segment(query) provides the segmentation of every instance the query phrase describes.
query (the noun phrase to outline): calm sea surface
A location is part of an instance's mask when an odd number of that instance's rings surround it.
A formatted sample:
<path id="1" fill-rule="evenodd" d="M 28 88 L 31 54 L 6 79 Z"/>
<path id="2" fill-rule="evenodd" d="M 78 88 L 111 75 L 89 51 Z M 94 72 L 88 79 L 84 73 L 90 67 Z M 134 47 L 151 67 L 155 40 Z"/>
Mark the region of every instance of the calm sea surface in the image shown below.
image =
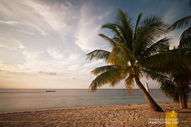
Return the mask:
<path id="1" fill-rule="evenodd" d="M 88 90 L 82 89 L 55 89 L 56 92 L 46 92 L 46 89 L 0 89 L 0 112 L 8 112 L 23 111 L 34 110 L 47 109 L 62 108 L 79 107 L 94 106 L 113 105 L 134 104 L 147 104 L 147 102 L 142 93 L 140 90 L 133 90 L 133 95 L 131 95 L 126 91 L 128 90 L 118 89 L 102 89 L 98 90 L 94 93 L 89 95 Z M 152 96 L 157 103 L 172 103 L 173 101 L 169 99 L 159 90 L 153 90 L 149 90 Z"/>

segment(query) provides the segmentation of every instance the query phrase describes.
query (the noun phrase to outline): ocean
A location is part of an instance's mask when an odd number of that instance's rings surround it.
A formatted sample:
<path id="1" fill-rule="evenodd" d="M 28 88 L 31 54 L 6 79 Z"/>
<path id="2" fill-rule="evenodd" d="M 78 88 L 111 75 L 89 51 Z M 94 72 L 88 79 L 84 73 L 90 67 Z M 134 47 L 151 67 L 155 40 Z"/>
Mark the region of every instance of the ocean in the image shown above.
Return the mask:
<path id="1" fill-rule="evenodd" d="M 50 89 L 0 89 L 0 113 L 6 112 L 27 111 L 35 110 L 48 109 L 64 108 L 81 107 L 95 106 L 114 105 L 138 104 L 147 104 L 147 102 L 142 93 L 140 90 L 136 89 L 133 90 L 133 94 L 131 95 L 126 91 L 128 90 L 118 89 L 100 89 L 93 93 L 89 94 L 88 90 L 86 89 L 52 89 L 50 90 L 55 90 L 55 92 L 45 92 L 49 90 Z M 157 103 L 173 103 L 173 100 L 172 100 L 165 96 L 166 95 L 159 90 L 155 89 L 151 89 L 150 92 L 151 95 Z"/>

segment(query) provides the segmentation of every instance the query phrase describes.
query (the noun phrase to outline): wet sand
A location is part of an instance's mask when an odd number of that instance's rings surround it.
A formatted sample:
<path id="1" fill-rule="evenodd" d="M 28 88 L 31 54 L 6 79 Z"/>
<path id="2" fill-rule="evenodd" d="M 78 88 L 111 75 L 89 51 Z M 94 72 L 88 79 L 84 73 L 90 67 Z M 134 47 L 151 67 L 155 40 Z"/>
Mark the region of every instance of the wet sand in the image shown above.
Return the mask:
<path id="1" fill-rule="evenodd" d="M 151 126 L 155 127 L 158 126 L 165 127 L 165 123 L 151 124 L 150 121 L 154 119 L 159 120 L 165 120 L 165 113 L 171 111 L 171 109 L 177 112 L 177 117 L 179 120 L 178 126 L 183 127 L 190 127 L 191 123 L 191 103 L 188 103 L 188 109 L 181 109 L 178 103 L 172 103 L 170 104 L 159 104 L 165 112 L 160 113 L 151 112 L 147 104 L 137 105 L 124 105 L 108 106 L 86 107 L 79 108 L 59 109 L 33 111 L 16 112 L 10 113 L 4 113 L 0 114 L 0 127 L 5 127 L 3 126 L 10 127 L 14 126 L 23 127 L 76 127 L 74 126 L 81 127 L 108 127 L 106 126 L 113 127 L 136 127 Z"/>

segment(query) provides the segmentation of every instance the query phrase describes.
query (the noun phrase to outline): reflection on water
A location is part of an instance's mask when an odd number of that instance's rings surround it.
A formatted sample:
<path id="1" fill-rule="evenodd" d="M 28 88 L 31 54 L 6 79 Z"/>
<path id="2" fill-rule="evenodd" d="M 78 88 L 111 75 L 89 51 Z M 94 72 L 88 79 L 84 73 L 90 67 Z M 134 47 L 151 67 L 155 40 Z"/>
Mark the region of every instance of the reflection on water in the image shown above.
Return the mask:
<path id="1" fill-rule="evenodd" d="M 0 91 L 0 112 L 10 112 L 19 111 L 36 110 L 43 109 L 64 108 L 74 107 L 95 106 L 108 105 L 135 104 L 146 104 L 147 102 L 142 93 L 140 90 L 133 90 L 133 95 L 127 94 L 127 90 L 117 89 L 102 89 L 98 90 L 94 93 L 89 95 L 88 90 L 82 89 L 63 89 L 55 90 L 55 92 L 46 92 L 46 90 L 40 89 L 27 89 L 29 90 L 21 89 L 23 90 L 17 89 L 12 90 L 4 89 Z M 159 103 L 172 103 L 173 101 L 168 99 L 165 95 L 158 90 L 150 90 L 150 92 L 155 101 Z"/>

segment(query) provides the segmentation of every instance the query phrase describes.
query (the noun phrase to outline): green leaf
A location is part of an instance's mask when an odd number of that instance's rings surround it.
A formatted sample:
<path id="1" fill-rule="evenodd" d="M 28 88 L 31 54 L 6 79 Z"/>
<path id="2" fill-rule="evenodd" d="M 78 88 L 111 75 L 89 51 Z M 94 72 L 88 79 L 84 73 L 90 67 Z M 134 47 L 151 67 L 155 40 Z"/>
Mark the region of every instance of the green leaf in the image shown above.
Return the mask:
<path id="1" fill-rule="evenodd" d="M 139 26 L 140 20 L 141 22 L 142 13 L 139 13 L 136 23 L 134 34 L 134 40 L 135 40 L 137 36 L 137 31 Z"/>
<path id="2" fill-rule="evenodd" d="M 90 61 L 94 59 L 101 59 L 107 61 L 108 58 L 110 54 L 110 52 L 105 50 L 97 49 L 99 50 L 95 50 L 87 54 L 86 57 L 87 61 L 89 58 Z"/>
<path id="3" fill-rule="evenodd" d="M 191 27 L 189 27 L 189 28 L 185 30 L 182 34 L 180 38 L 180 43 L 178 47 L 179 48 L 191 48 Z"/>
<path id="4" fill-rule="evenodd" d="M 121 79 L 120 75 L 122 71 L 122 69 L 120 68 L 114 68 L 116 69 L 111 69 L 107 71 L 102 73 L 95 78 L 92 82 L 89 87 L 89 92 L 93 92 L 98 88 L 108 83 L 111 83 L 120 79 Z"/>
<path id="5" fill-rule="evenodd" d="M 164 38 L 162 39 L 157 42 L 153 44 L 148 48 L 144 51 L 143 52 L 140 56 L 141 57 L 137 59 L 140 59 L 147 58 L 148 57 L 159 52 L 161 49 L 167 49 L 168 47 L 168 40 L 170 39 Z"/>
<path id="6" fill-rule="evenodd" d="M 116 42 L 112 39 L 103 34 L 99 34 L 99 36 L 103 38 L 108 42 L 109 42 L 110 45 L 113 49 L 116 45 Z"/>
<path id="7" fill-rule="evenodd" d="M 189 16 L 187 16 L 178 20 L 179 21 L 174 22 L 174 25 L 173 23 L 170 27 L 169 26 L 167 30 L 168 32 L 178 28 L 187 27 L 191 26 L 190 22 L 191 24 L 191 15 Z"/>
<path id="8" fill-rule="evenodd" d="M 108 66 L 104 66 L 96 68 L 90 72 L 94 75 L 99 75 L 99 74 L 107 71 L 113 69 L 118 68 L 118 66 L 116 65 L 106 65 Z"/>
<path id="9" fill-rule="evenodd" d="M 125 81 L 125 85 L 128 90 L 129 93 L 132 94 L 132 89 L 134 85 L 134 81 L 133 78 L 134 76 L 133 75 L 129 75 L 127 79 Z"/>
<path id="10" fill-rule="evenodd" d="M 143 68 L 150 68 L 154 69 L 159 72 L 172 72 L 176 73 L 181 72 L 182 69 L 186 69 L 191 70 L 191 59 L 188 57 L 177 52 L 163 52 L 158 54 L 152 55 L 152 56 L 141 60 L 139 63 Z"/>
<path id="11" fill-rule="evenodd" d="M 111 64 L 116 64 L 124 67 L 129 65 L 129 61 L 132 65 L 135 61 L 135 59 L 132 51 L 129 49 L 123 44 L 117 44 L 113 50 L 112 50 L 110 54 L 107 62 Z"/>
<path id="12" fill-rule="evenodd" d="M 145 69 L 141 69 L 141 70 L 147 78 L 151 78 L 153 80 L 157 80 L 158 82 L 162 82 L 163 80 L 167 78 L 167 76 L 163 73 L 156 72 L 155 68 L 154 70 Z"/>

